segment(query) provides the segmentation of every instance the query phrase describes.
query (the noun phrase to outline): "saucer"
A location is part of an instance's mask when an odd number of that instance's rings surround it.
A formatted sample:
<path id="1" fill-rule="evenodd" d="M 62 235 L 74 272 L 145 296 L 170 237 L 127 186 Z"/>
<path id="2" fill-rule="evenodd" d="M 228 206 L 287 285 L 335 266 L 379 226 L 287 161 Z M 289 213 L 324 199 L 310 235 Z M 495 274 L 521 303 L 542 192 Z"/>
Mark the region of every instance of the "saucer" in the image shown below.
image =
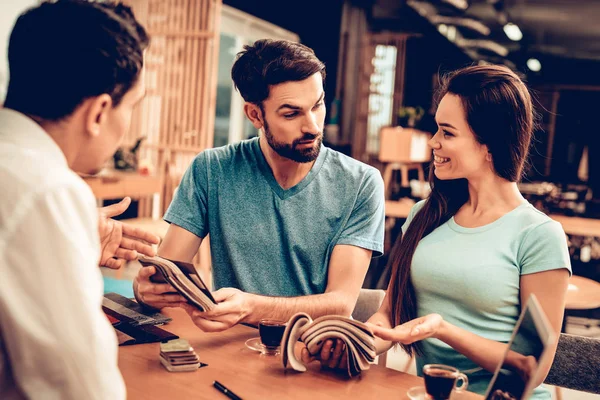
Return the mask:
<path id="1" fill-rule="evenodd" d="M 429 400 L 430 398 L 427 394 L 424 386 L 416 386 L 411 388 L 406 392 L 410 400 Z"/>
<path id="2" fill-rule="evenodd" d="M 260 342 L 260 337 L 256 337 L 254 338 L 248 339 L 245 343 L 246 347 L 251 350 L 263 353 L 264 345 Z"/>
<path id="3" fill-rule="evenodd" d="M 424 386 L 416 386 L 410 388 L 407 392 L 407 396 L 412 400 L 431 400 L 432 398 L 427 394 Z M 458 400 L 466 398 L 465 394 L 467 391 L 461 391 L 453 390 L 451 393 L 450 400 Z"/>

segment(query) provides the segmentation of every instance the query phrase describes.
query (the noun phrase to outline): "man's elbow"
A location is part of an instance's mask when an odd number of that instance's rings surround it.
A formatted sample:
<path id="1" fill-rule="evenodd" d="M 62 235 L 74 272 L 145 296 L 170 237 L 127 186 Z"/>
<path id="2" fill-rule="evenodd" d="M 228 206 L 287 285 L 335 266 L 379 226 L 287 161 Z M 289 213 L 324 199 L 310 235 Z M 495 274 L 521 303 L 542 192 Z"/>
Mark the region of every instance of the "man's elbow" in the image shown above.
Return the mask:
<path id="1" fill-rule="evenodd" d="M 335 304 L 336 310 L 335 314 L 342 315 L 348 317 L 350 317 L 354 310 L 356 303 L 356 298 L 352 296 L 349 296 L 345 294 L 338 293 L 334 293 L 335 299 Z"/>

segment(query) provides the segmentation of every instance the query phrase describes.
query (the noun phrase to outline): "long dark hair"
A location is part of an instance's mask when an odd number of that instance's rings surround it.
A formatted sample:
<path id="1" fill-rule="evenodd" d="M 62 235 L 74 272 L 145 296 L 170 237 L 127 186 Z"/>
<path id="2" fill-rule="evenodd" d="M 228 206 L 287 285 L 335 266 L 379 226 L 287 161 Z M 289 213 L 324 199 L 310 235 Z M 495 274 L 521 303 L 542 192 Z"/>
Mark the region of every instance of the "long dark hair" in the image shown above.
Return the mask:
<path id="1" fill-rule="evenodd" d="M 531 98 L 526 86 L 508 67 L 488 65 L 467 67 L 454 72 L 442 78 L 442 82 L 438 95 L 438 100 L 447 94 L 452 94 L 460 97 L 467 121 L 478 142 L 487 146 L 492 156 L 493 167 L 497 175 L 511 182 L 518 182 L 521 178 L 529 150 L 534 124 L 534 116 Z M 432 168 L 430 168 L 429 181 L 432 190 L 424 205 L 414 216 L 404 235 L 400 234 L 392 250 L 389 262 L 391 273 L 388 295 L 391 300 L 391 320 L 392 327 L 417 318 L 417 305 L 416 294 L 411 279 L 411 269 L 412 259 L 419 241 L 452 217 L 469 198 L 467 179 L 441 180 L 436 177 Z M 400 344 L 409 354 L 421 352 L 420 342 L 409 345 Z"/>

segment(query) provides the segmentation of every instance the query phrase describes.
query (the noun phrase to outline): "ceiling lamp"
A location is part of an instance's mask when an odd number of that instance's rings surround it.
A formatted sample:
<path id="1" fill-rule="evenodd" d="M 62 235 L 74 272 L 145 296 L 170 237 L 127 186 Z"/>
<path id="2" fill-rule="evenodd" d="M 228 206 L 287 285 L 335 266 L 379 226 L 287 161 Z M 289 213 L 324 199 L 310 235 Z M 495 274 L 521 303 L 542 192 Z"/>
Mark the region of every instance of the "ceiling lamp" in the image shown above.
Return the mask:
<path id="1" fill-rule="evenodd" d="M 441 0 L 444 2 L 458 9 L 462 10 L 466 10 L 469 6 L 467 0 Z"/>
<path id="2" fill-rule="evenodd" d="M 476 32 L 480 33 L 481 35 L 488 36 L 490 33 L 490 28 L 481 22 L 477 20 L 471 18 L 461 17 L 456 17 L 436 15 L 429 18 L 430 22 L 436 25 L 440 24 L 451 25 L 459 26 L 464 27 Z"/>
<path id="3" fill-rule="evenodd" d="M 503 29 L 508 38 L 514 41 L 519 41 L 522 39 L 523 35 L 519 27 L 515 24 L 509 22 L 504 25 Z"/>
<path id="4" fill-rule="evenodd" d="M 535 72 L 539 72 L 541 69 L 541 64 L 539 60 L 535 58 L 529 58 L 527 61 L 527 66 L 531 71 Z"/>

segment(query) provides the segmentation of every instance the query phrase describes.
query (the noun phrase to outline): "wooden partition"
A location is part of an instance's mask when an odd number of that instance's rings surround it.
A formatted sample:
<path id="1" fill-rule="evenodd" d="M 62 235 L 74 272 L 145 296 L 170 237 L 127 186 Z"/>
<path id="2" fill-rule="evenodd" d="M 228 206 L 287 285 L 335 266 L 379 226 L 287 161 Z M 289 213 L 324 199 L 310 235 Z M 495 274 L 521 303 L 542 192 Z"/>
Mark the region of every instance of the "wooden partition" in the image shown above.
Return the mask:
<path id="1" fill-rule="evenodd" d="M 151 35 L 151 43 L 145 55 L 146 77 L 146 96 L 134 112 L 130 131 L 125 140 L 125 145 L 131 144 L 139 137 L 146 137 L 140 152 L 140 160 L 149 160 L 156 174 L 162 177 L 163 182 L 159 210 L 159 218 L 166 211 L 183 174 L 195 156 L 206 148 L 212 147 L 215 116 L 221 0 L 125 0 L 127 4 L 131 5 L 137 18 Z M 140 203 L 140 216 L 152 216 L 151 202 L 143 199 Z M 208 240 L 206 240 L 199 260 L 202 266 L 209 265 L 210 258 L 207 251 Z"/>
<path id="2" fill-rule="evenodd" d="M 134 9 L 135 14 L 151 36 L 151 43 L 145 55 L 146 77 L 146 97 L 135 110 L 130 131 L 125 141 L 132 144 L 140 136 L 147 137 L 141 149 L 140 159 L 150 159 L 157 173 L 164 175 L 168 164 L 168 172 L 176 178 L 182 174 L 196 154 L 212 146 L 215 114 L 220 12 L 221 0 L 126 0 Z M 163 193 L 161 212 L 165 210 L 172 195 Z M 165 186 L 173 186 L 165 176 Z"/>

